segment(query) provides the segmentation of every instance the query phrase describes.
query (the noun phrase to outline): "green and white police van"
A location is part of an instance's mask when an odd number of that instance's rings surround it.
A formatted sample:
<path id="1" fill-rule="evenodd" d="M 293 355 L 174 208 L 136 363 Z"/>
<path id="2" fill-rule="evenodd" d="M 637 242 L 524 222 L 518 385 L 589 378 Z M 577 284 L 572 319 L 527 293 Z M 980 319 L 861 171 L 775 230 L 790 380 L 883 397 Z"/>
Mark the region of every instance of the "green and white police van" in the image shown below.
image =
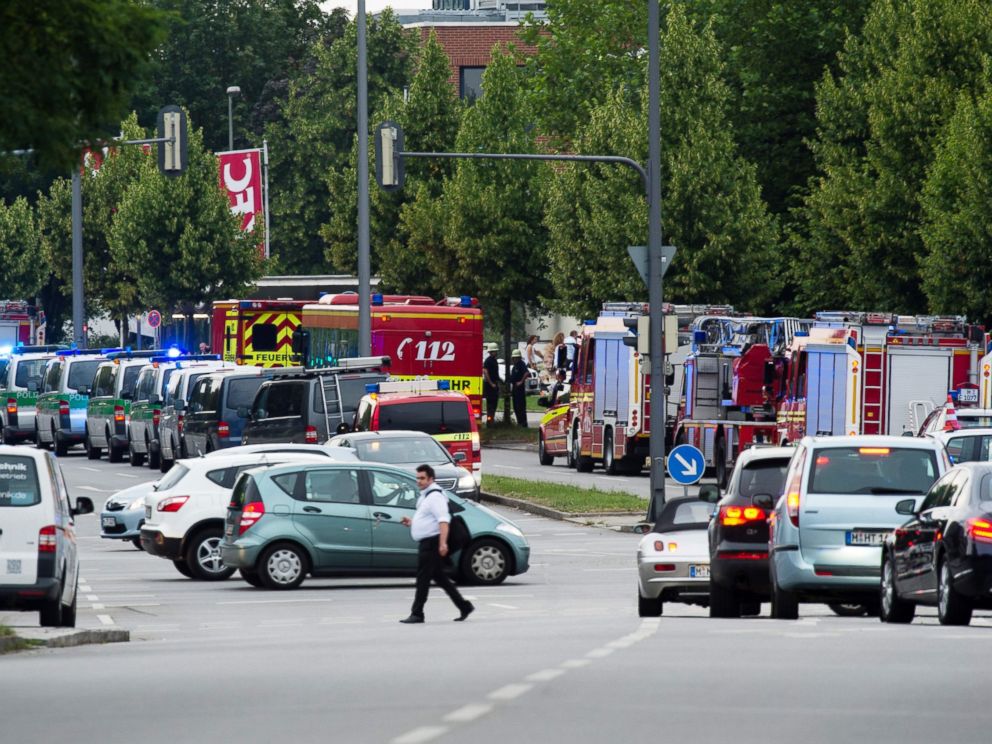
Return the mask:
<path id="1" fill-rule="evenodd" d="M 47 450 L 53 446 L 57 455 L 64 455 L 69 447 L 84 442 L 87 403 L 96 370 L 105 359 L 106 350 L 88 350 L 73 349 L 59 352 L 47 362 L 43 387 L 36 404 L 35 430 L 36 447 Z"/>
<path id="2" fill-rule="evenodd" d="M 140 372 L 152 363 L 152 358 L 163 355 L 163 350 L 127 351 L 110 353 L 97 368 L 86 408 L 84 444 L 88 459 L 98 459 L 106 449 L 109 462 L 120 462 L 128 449 L 128 419 Z"/>
<path id="3" fill-rule="evenodd" d="M 34 440 L 36 403 L 44 382 L 44 375 L 48 360 L 53 358 L 54 352 L 68 348 L 61 345 L 22 346 L 14 348 L 0 370 L 0 395 L 3 403 L 0 409 L 0 444 L 15 444 L 28 440 Z"/>

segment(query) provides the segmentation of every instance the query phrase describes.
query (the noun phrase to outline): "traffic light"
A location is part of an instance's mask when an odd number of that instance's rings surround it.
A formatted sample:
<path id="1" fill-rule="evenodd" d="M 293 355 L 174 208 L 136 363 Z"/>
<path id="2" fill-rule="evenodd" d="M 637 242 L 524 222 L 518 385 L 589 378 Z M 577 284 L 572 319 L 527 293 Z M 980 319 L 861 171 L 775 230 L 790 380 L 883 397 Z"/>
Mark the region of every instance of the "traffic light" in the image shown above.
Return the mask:
<path id="1" fill-rule="evenodd" d="M 632 335 L 625 336 L 622 341 L 625 345 L 636 349 L 638 355 L 645 359 L 649 358 L 650 346 L 650 336 L 649 332 L 650 324 L 649 316 L 644 315 L 640 316 L 628 317 L 623 318 L 623 325 L 630 330 Z M 643 366 L 647 362 L 642 362 Z"/>
<path id="2" fill-rule="evenodd" d="M 376 131 L 375 142 L 376 178 L 379 185 L 386 191 L 403 188 L 405 175 L 403 159 L 400 154 L 403 150 L 403 129 L 397 124 L 389 120 L 380 124 Z"/>
<path id="3" fill-rule="evenodd" d="M 162 108 L 158 114 L 157 131 L 158 137 L 169 141 L 159 143 L 158 152 L 158 162 L 159 170 L 164 174 L 174 176 L 182 175 L 185 171 L 188 163 L 187 154 L 187 124 L 185 112 L 177 106 L 171 105 Z"/>

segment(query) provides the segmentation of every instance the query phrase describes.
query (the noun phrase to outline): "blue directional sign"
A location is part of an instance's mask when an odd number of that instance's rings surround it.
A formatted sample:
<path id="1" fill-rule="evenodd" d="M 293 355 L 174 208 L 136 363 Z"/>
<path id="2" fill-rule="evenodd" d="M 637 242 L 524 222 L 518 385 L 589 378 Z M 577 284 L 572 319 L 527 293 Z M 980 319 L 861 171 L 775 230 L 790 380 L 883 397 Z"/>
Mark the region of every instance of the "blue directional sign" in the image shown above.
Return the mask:
<path id="1" fill-rule="evenodd" d="M 685 444 L 676 447 L 671 451 L 667 459 L 668 472 L 671 478 L 681 485 L 691 485 L 697 483 L 703 476 L 705 469 L 705 459 L 703 453 L 697 448 L 691 445 Z"/>

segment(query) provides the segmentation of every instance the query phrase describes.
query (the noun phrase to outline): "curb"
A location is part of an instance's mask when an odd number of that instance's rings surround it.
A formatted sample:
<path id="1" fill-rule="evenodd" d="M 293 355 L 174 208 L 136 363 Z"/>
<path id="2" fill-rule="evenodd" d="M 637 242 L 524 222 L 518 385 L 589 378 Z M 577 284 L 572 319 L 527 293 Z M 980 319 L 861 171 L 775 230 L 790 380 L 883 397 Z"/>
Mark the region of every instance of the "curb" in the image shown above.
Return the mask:
<path id="1" fill-rule="evenodd" d="M 479 502 L 488 502 L 510 507 L 548 518 L 572 523 L 587 526 L 590 519 L 633 516 L 628 512 L 566 513 L 541 505 L 519 499 L 481 492 L 478 498 Z M 607 526 L 612 530 L 627 533 L 643 534 L 645 525 L 650 529 L 650 524 L 641 522 L 636 524 Z"/>
<path id="2" fill-rule="evenodd" d="M 101 629 L 60 629 L 29 631 L 27 635 L 16 635 L 0 638 L 0 653 L 18 649 L 23 647 L 30 648 L 46 647 L 51 648 L 65 648 L 85 645 L 124 642 L 130 641 L 130 631 L 123 629 L 111 628 Z M 58 634 L 45 635 L 50 632 Z"/>

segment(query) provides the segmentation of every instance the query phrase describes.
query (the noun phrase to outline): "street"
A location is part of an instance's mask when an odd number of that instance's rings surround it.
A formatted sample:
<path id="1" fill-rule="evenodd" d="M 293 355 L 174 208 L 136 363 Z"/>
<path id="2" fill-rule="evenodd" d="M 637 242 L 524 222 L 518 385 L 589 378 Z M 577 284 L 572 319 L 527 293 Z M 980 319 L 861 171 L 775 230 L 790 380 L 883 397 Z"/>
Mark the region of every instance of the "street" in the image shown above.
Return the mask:
<path id="1" fill-rule="evenodd" d="M 435 741 L 505 742 L 511 740 L 559 742 L 663 739 L 667 741 L 926 741 L 985 742 L 992 719 L 986 701 L 992 621 L 980 612 L 970 628 L 940 628 L 931 610 L 910 626 L 884 626 L 874 618 L 837 618 L 821 605 L 804 606 L 796 623 L 761 618 L 710 620 L 705 609 L 667 604 L 662 619 L 640 620 L 636 614 L 634 558 L 638 536 L 510 513 L 532 543 L 532 569 L 496 587 L 468 587 L 465 592 L 479 608 L 467 623 L 451 623 L 456 611 L 439 590 L 432 590 L 425 626 L 400 626 L 413 596 L 413 580 L 309 580 L 299 591 L 280 593 L 255 590 L 236 578 L 216 584 L 185 580 L 168 562 L 136 551 L 131 545 L 99 539 L 96 516 L 78 517 L 82 562 L 79 626 L 130 628 L 131 643 L 23 652 L 0 660 L 4 742 L 49 741 L 37 722 L 52 715 L 53 700 L 76 742 L 206 740 L 388 742 L 400 744 Z M 150 471 L 87 461 L 74 453 L 62 461 L 72 494 L 92 496 L 99 506 L 111 490 L 150 478 Z M 0 620 L 15 627 L 37 624 L 37 614 L 5 613 Z"/>

